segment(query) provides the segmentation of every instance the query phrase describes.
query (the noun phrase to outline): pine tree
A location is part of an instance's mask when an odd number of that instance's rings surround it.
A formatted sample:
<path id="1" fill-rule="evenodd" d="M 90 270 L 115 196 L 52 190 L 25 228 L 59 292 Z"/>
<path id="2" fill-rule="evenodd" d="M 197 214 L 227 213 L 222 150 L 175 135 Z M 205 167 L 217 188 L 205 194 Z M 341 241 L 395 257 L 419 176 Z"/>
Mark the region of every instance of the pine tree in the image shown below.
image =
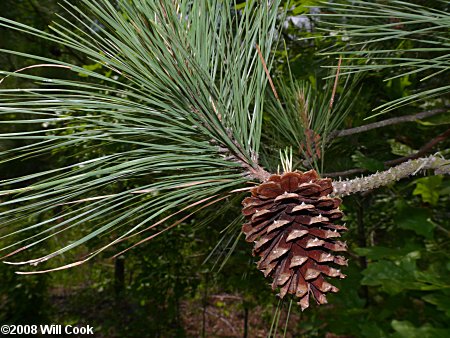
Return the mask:
<path id="1" fill-rule="evenodd" d="M 223 1 L 121 0 L 85 0 L 80 8 L 66 1 L 65 7 L 74 20 L 60 19 L 49 33 L 0 17 L 0 26 L 61 45 L 84 55 L 94 63 L 92 68 L 14 51 L 1 52 L 36 60 L 36 65 L 4 74 L 3 83 L 12 77 L 37 84 L 32 88 L 0 89 L 0 114 L 16 123 L 18 131 L 0 135 L 3 140 L 27 140 L 26 145 L 2 151 L 2 162 L 54 154 L 53 158 L 67 152 L 71 156 L 64 165 L 1 181 L 1 220 L 5 238 L 31 233 L 27 238 L 11 242 L 0 249 L 10 264 L 36 266 L 105 234 L 113 235 L 83 258 L 60 267 L 49 266 L 36 271 L 21 271 L 25 273 L 53 271 L 82 264 L 125 239 L 139 238 L 134 245 L 140 244 L 178 225 L 182 220 L 235 194 L 250 190 L 252 195 L 244 200 L 243 214 L 249 219 L 242 229 L 249 241 L 255 241 L 254 254 L 261 257 L 258 268 L 273 279 L 273 289 L 280 287 L 280 295 L 297 294 L 302 309 L 308 308 L 310 295 L 320 304 L 326 303 L 325 293 L 338 291 L 322 277 L 344 277 L 342 273 L 328 264 L 346 265 L 345 258 L 333 255 L 335 251 L 345 251 L 345 245 L 336 239 L 346 227 L 333 223 L 342 217 L 338 197 L 387 184 L 423 169 L 432 169 L 439 173 L 449 173 L 448 161 L 438 156 L 415 159 L 389 171 L 356 180 L 338 181 L 322 178 L 326 152 L 351 110 L 353 96 L 358 94 L 358 78 L 346 81 L 344 95 L 335 101 L 339 77 L 389 66 L 377 63 L 358 64 L 359 55 L 377 55 L 386 40 L 404 39 L 403 24 L 412 40 L 422 33 L 414 25 L 433 15 L 437 32 L 449 25 L 448 13 L 414 7 L 406 10 L 401 2 L 390 5 L 357 1 L 351 5 L 329 4 L 334 12 L 317 16 L 322 19 L 333 18 L 350 9 L 349 23 L 331 22 L 332 27 L 342 27 L 341 35 L 355 39 L 352 49 L 336 50 L 333 55 L 350 55 L 357 64 L 337 65 L 323 91 L 314 91 L 310 85 L 293 79 L 272 81 L 275 45 L 280 37 L 279 28 L 283 21 L 279 1 L 248 1 L 240 8 Z M 64 232 L 69 238 L 71 230 L 86 226 L 86 233 L 45 256 L 19 261 L 10 261 L 15 255 L 27 252 Z M 274 156 L 282 147 L 270 152 L 269 147 L 286 138 L 291 147 L 298 147 L 303 157 L 296 167 L 287 166 L 280 174 Z M 418 71 L 433 69 L 438 73 L 448 70 L 448 59 L 439 55 L 431 59 L 413 59 L 405 63 Z M 382 106 L 388 110 L 424 98 L 448 93 L 448 86 L 426 90 Z M 57 78 L 33 75 L 32 68 L 51 67 L 66 75 Z M 377 20 L 395 18 L 391 23 L 355 24 L 362 13 Z M 274 134 L 263 133 L 264 111 L 271 117 L 267 128 Z M 439 53 L 448 52 L 448 41 L 443 39 L 444 47 L 428 47 Z M 360 49 L 360 38 L 374 49 Z M 158 229 L 152 236 L 140 238 L 149 229 Z M 177 219 L 179 213 L 189 213 L 185 218 Z M 423 49 L 404 52 L 420 54 Z M 47 215 L 41 220 L 35 221 L 37 215 Z M 21 126 L 34 126 L 31 131 Z"/>

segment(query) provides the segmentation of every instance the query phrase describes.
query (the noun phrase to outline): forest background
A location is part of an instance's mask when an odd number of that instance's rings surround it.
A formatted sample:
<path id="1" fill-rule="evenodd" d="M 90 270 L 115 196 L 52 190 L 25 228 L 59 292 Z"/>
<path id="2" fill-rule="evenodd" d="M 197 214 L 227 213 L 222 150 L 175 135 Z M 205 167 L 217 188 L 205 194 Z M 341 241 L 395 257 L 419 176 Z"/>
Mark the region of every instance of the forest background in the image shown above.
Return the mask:
<path id="1" fill-rule="evenodd" d="M 255 266 L 250 247 L 240 234 L 240 223 L 228 228 L 229 221 L 241 212 L 239 198 L 229 199 L 213 223 L 205 226 L 205 218 L 212 217 L 208 210 L 182 221 L 178 226 L 114 259 L 108 258 L 127 246 L 119 246 L 95 260 L 71 269 L 39 275 L 17 275 L 13 266 L 0 264 L 0 323 L 31 324 L 51 323 L 94 326 L 97 337 L 263 337 L 270 336 L 305 337 L 450 337 L 450 178 L 443 175 L 425 176 L 421 174 L 385 187 L 344 198 L 343 207 L 349 232 L 344 236 L 349 245 L 349 267 L 345 269 L 347 279 L 337 282 L 340 292 L 329 297 L 329 305 L 311 308 L 302 313 L 297 305 L 279 301 Z M 359 80 L 357 95 L 353 95 L 350 111 L 339 129 L 347 129 L 396 117 L 420 113 L 430 116 L 340 137 L 328 151 L 325 172 L 345 177 L 376 172 L 388 168 L 390 162 L 420 153 L 421 156 L 439 152 L 448 157 L 450 145 L 448 140 L 450 117 L 448 97 L 438 96 L 405 105 L 365 120 L 381 104 L 406 97 L 428 86 L 445 85 L 448 81 L 448 71 L 433 77 L 431 82 L 421 82 L 423 76 L 413 72 L 385 81 L 399 72 L 399 66 L 392 62 L 392 66 L 364 73 Z M 344 46 L 350 42 L 336 30 L 321 30 L 321 19 L 307 14 L 317 14 L 318 1 L 290 1 L 279 44 L 272 52 L 274 56 L 273 78 L 291 77 L 310 84 L 317 93 L 324 87 L 330 68 L 338 64 L 338 55 L 327 55 L 336 45 Z M 108 76 L 108 72 L 71 49 L 42 41 L 16 31 L 0 29 L 1 48 L 70 61 Z M 54 0 L 2 0 L 0 4 L 0 12 L 5 17 L 46 31 L 55 14 L 66 15 Z M 77 154 L 62 151 L 19 162 L 0 164 L 0 180 L 64 165 Z M 0 70 L 12 71 L 32 65 L 35 61 L 9 54 L 0 53 Z M 58 258 L 63 263 L 83 255 L 87 248 L 80 246 L 77 250 Z M 449 12 L 445 1 L 412 1 Z M 341 75 L 336 91 L 336 100 L 346 95 L 345 76 Z M 264 138 L 279 132 L 268 114 L 264 119 L 268 131 Z M 0 149 L 12 149 L 22 144 L 0 140 Z M 59 69 L 41 68 L 33 71 L 39 75 L 57 73 Z M 403 42 L 392 42 L 392 48 L 402 49 L 406 43 L 414 45 L 414 39 Z M 14 131 L 14 124 L 1 123 L 1 133 Z M 17 79 L 8 79 L 1 86 L 14 89 Z M 284 144 L 275 144 L 268 152 L 283 148 Z M 299 150 L 294 148 L 294 154 L 300 162 Z M 56 248 L 63 237 L 53 240 Z M 52 248 L 40 249 L 44 255 Z M 80 226 L 80 234 L 88 230 Z M 269 88 L 266 95 L 274 95 Z"/>

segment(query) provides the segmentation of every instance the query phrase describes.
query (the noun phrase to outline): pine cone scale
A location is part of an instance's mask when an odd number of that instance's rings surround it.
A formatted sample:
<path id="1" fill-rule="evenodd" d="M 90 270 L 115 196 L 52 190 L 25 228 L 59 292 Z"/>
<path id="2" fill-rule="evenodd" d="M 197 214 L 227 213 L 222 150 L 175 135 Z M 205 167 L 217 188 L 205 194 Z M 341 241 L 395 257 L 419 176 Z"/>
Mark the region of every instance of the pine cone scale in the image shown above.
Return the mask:
<path id="1" fill-rule="evenodd" d="M 278 202 L 286 200 L 293 200 L 297 201 L 300 197 L 301 196 L 295 193 L 288 193 L 286 192 L 278 196 L 273 200 L 276 202 Z"/>
<path id="2" fill-rule="evenodd" d="M 300 226 L 296 226 L 296 228 L 292 229 L 289 234 L 286 240 L 288 242 L 302 237 L 308 234 L 310 232 L 306 229 L 301 229 L 301 227 Z"/>

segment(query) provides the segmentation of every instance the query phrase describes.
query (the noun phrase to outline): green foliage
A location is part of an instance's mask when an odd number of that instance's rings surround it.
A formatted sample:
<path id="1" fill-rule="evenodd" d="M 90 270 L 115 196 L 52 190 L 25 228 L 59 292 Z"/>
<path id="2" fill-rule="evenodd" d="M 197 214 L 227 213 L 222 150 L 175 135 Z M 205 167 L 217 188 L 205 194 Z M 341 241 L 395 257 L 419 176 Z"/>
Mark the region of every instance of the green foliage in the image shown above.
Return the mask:
<path id="1" fill-rule="evenodd" d="M 391 1 L 387 3 L 379 1 L 345 1 L 341 3 L 323 3 L 328 12 L 319 14 L 332 24 L 327 27 L 328 32 L 337 37 L 347 41 L 338 52 L 333 51 L 327 53 L 344 55 L 351 63 L 342 67 L 348 73 L 371 71 L 390 70 L 392 74 L 384 80 L 389 82 L 387 86 L 391 95 L 390 100 L 378 107 L 384 112 L 401 107 L 411 103 L 444 95 L 449 92 L 448 74 L 449 64 L 448 53 L 450 49 L 447 36 L 450 23 L 450 17 L 445 2 L 434 1 L 425 7 L 417 3 L 406 3 L 402 1 Z M 411 77 L 421 82 L 430 84 L 429 88 L 421 86 L 420 91 L 410 93 L 404 89 L 412 84 Z M 441 77 L 441 81 L 433 81 L 436 77 Z M 339 20 L 345 16 L 346 22 Z"/>
<path id="2" fill-rule="evenodd" d="M 18 276 L 5 264 L 0 267 L 0 277 L 1 281 L 0 288 L 0 295 L 2 295 L 0 300 L 2 310 L 0 314 L 0 322 L 11 324 L 35 324 L 38 322 L 42 323 L 47 322 L 50 318 L 50 305 L 48 291 L 49 280 L 50 276 L 46 275 L 32 276 L 28 278 L 24 276 Z"/>
<path id="3" fill-rule="evenodd" d="M 421 195 L 423 202 L 429 203 L 432 205 L 436 205 L 439 199 L 440 193 L 443 177 L 439 175 L 435 176 L 427 177 L 415 180 L 416 187 L 413 192 L 413 195 Z"/>
<path id="4" fill-rule="evenodd" d="M 398 207 L 398 212 L 394 220 L 400 229 L 411 230 L 417 234 L 429 239 L 433 236 L 433 231 L 435 224 L 430 221 L 431 212 L 427 209 L 408 206 L 404 206 L 399 203 Z"/>
<path id="5" fill-rule="evenodd" d="M 352 155 L 352 159 L 356 166 L 362 168 L 366 169 L 373 172 L 378 171 L 380 171 L 384 169 L 384 165 L 381 161 L 371 158 L 364 156 L 364 154 L 359 151 L 356 151 L 354 155 Z"/>
<path id="6" fill-rule="evenodd" d="M 411 252 L 396 261 L 380 260 L 369 265 L 369 266 L 363 273 L 364 277 L 361 282 L 363 285 L 376 286 L 380 286 L 381 290 L 391 295 L 395 295 L 406 290 L 431 290 L 440 289 L 442 285 L 435 285 L 426 283 L 417 279 L 416 276 L 417 267 L 415 261 L 420 258 L 420 252 Z"/>
<path id="7" fill-rule="evenodd" d="M 391 153 L 395 155 L 402 156 L 409 156 L 415 153 L 417 151 L 415 151 L 410 147 L 402 143 L 397 141 L 394 139 L 389 139 L 388 142 L 390 144 L 391 148 Z"/>
<path id="8" fill-rule="evenodd" d="M 439 292 L 428 294 L 422 297 L 422 299 L 431 304 L 435 305 L 439 310 L 444 311 L 447 317 L 450 317 L 450 296 L 448 290 L 444 289 Z"/>
<path id="9" fill-rule="evenodd" d="M 3 194 L 9 197 L 6 203 L 16 208 L 2 213 L 2 223 L 11 227 L 36 213 L 53 211 L 56 205 L 65 205 L 60 215 L 49 220 L 10 231 L 6 236 L 40 227 L 42 232 L 27 239 L 30 247 L 47 240 L 60 231 L 68 231 L 83 223 L 93 224 L 92 231 L 44 257 L 22 263 L 39 263 L 66 252 L 105 233 L 116 232 L 116 239 L 88 253 L 90 259 L 121 239 L 132 234 L 167 211 L 193 207 L 201 202 L 210 203 L 218 202 L 217 196 L 242 185 L 246 181 L 242 176 L 243 166 L 255 167 L 261 130 L 263 98 L 266 76 L 253 45 L 258 44 L 268 65 L 278 6 L 249 2 L 239 17 L 229 6 L 222 6 L 214 2 L 197 2 L 191 7 L 186 3 L 178 9 L 170 0 L 162 5 L 144 1 L 133 2 L 121 1 L 116 8 L 106 1 L 84 1 L 84 11 L 67 2 L 67 13 L 72 15 L 75 23 L 63 18 L 61 23 L 55 23 L 50 34 L 4 18 L 0 22 L 3 26 L 37 36 L 80 52 L 115 75 L 103 74 L 98 66 L 81 66 L 47 58 L 11 51 L 4 52 L 45 62 L 74 73 L 70 80 L 30 75 L 25 72 L 2 72 L 6 75 L 36 81 L 42 86 L 51 82 L 49 89 L 39 88 L 24 92 L 20 89 L 2 90 L 2 114 L 19 113 L 28 117 L 13 120 L 18 126 L 33 123 L 36 130 L 1 134 L 0 138 L 10 140 L 21 139 L 37 141 L 31 146 L 16 147 L 1 154 L 5 162 L 12 160 L 12 151 L 19 156 L 34 156 L 52 151 L 55 157 L 61 156 L 61 149 L 71 152 L 73 160 L 61 166 L 3 182 Z M 110 187 L 127 181 L 129 190 L 111 194 Z M 8 250 L 21 243 L 13 243 L 1 250 Z M 146 182 L 141 178 L 151 174 L 151 179 Z M 235 161 L 225 159 L 226 155 L 231 155 Z M 75 77 L 80 73 L 84 74 L 81 80 Z M 18 219 L 15 215 L 18 211 L 22 216 Z M 38 128 L 47 123 L 49 128 Z M 54 224 L 63 217 L 64 221 Z M 78 208 L 71 207 L 78 202 Z"/>
<path id="10" fill-rule="evenodd" d="M 450 113 L 448 112 L 446 113 L 437 115 L 430 118 L 425 121 L 418 121 L 422 124 L 428 126 L 437 126 L 446 124 L 450 124 Z"/>
<path id="11" fill-rule="evenodd" d="M 411 322 L 407 321 L 398 321 L 394 320 L 391 324 L 396 333 L 391 337 L 400 338 L 422 338 L 420 337 L 435 338 L 446 337 L 450 334 L 450 330 L 440 329 L 433 328 L 431 325 L 425 325 L 418 328 L 414 326 Z"/>
<path id="12" fill-rule="evenodd" d="M 339 89 L 339 93 L 335 93 L 335 80 L 329 80 L 325 82 L 313 78 L 308 81 L 302 81 L 294 80 L 291 75 L 287 82 L 278 81 L 277 86 L 280 97 L 279 99 L 271 95 L 267 110 L 267 127 L 270 131 L 270 139 L 279 143 L 272 142 L 272 147 L 278 149 L 294 145 L 298 154 L 305 160 L 312 162 L 314 167 L 320 171 L 323 166 L 325 150 L 331 145 L 330 134 L 340 126 L 353 107 L 352 97 L 358 90 L 356 89 L 359 81 L 358 77 L 347 79 Z M 304 168 L 304 163 L 298 163 L 294 168 Z M 270 153 L 265 156 L 271 157 Z"/>

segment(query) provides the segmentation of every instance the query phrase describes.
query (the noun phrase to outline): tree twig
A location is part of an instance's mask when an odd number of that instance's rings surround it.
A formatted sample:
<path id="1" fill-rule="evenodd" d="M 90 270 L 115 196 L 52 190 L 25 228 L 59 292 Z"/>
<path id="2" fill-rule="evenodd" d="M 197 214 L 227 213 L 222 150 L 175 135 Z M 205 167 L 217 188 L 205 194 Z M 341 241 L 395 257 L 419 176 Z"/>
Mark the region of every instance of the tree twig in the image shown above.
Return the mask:
<path id="1" fill-rule="evenodd" d="M 414 114 L 404 116 L 396 117 L 372 123 L 357 127 L 341 130 L 337 130 L 331 133 L 329 137 L 330 140 L 339 137 L 347 136 L 368 131 L 374 129 L 391 125 L 406 122 L 411 122 L 429 117 L 448 111 L 449 106 L 445 106 L 444 108 L 440 108 L 426 111 Z"/>

